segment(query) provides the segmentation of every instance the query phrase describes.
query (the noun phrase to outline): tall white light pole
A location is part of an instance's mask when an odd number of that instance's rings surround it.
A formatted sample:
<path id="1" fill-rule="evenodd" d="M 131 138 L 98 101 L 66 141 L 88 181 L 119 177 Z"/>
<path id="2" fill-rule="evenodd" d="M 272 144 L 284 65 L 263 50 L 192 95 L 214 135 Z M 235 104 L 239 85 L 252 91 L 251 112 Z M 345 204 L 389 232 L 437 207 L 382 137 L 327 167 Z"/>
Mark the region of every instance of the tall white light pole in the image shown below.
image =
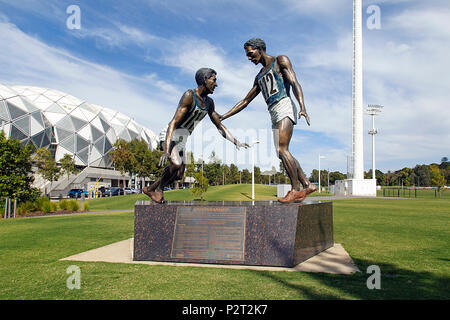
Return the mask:
<path id="1" fill-rule="evenodd" d="M 325 156 L 321 156 L 319 152 L 319 176 L 318 174 L 319 180 L 319 194 L 321 191 L 321 180 L 320 173 L 321 169 L 320 164 L 320 159 L 322 158 L 326 158 Z"/>
<path id="2" fill-rule="evenodd" d="M 353 0 L 353 74 L 352 97 L 352 145 L 353 167 L 353 179 L 361 180 L 364 179 L 363 139 L 363 88 L 362 59 L 363 55 L 362 48 L 362 0 Z"/>
<path id="3" fill-rule="evenodd" d="M 254 145 L 259 143 L 260 142 L 256 140 L 251 144 L 252 150 L 252 200 L 256 199 L 255 198 L 254 193 L 254 170 L 255 166 L 254 153 Z"/>
<path id="4" fill-rule="evenodd" d="M 375 127 L 374 120 L 375 116 L 379 114 L 380 113 L 383 106 L 377 105 L 368 105 L 368 107 L 366 110 L 367 114 L 371 115 L 372 117 L 372 129 L 367 132 L 371 135 L 372 135 L 372 179 L 376 180 L 376 176 L 375 157 L 375 135 L 377 134 L 377 130 Z"/>

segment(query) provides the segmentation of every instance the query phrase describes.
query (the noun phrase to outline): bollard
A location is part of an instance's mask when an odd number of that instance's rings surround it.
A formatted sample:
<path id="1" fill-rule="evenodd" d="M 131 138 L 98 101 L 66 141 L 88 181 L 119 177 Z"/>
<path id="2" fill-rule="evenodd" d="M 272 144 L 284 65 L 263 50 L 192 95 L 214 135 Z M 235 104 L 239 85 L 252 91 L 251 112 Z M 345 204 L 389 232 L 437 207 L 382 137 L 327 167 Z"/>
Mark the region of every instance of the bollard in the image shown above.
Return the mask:
<path id="1" fill-rule="evenodd" d="M 11 200 L 12 199 L 8 198 L 8 218 L 11 218 Z"/>
<path id="2" fill-rule="evenodd" d="M 7 212 L 8 202 L 8 198 L 5 198 L 5 208 L 4 219 L 8 218 L 7 217 Z"/>
<path id="3" fill-rule="evenodd" d="M 17 205 L 17 201 L 15 198 L 14 203 L 14 213 L 13 217 L 16 218 Z"/>

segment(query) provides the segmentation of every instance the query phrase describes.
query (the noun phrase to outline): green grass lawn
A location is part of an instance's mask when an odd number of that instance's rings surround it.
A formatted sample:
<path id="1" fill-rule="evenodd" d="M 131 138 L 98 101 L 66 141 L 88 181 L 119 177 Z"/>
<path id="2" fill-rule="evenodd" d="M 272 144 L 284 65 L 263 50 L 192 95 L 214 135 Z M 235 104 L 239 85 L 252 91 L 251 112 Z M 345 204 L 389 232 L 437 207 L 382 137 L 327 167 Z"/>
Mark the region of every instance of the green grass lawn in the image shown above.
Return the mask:
<path id="1" fill-rule="evenodd" d="M 0 220 L 0 299 L 263 299 L 450 299 L 449 249 L 450 231 L 450 201 L 443 199 L 410 200 L 388 199 L 347 199 L 333 201 L 335 242 L 342 244 L 362 272 L 351 275 L 337 275 L 317 273 L 279 272 L 188 267 L 135 265 L 112 263 L 58 261 L 62 258 L 133 237 L 133 213 L 106 213 Z M 382 269 L 381 290 L 369 290 L 366 285 L 367 277 L 366 270 L 369 265 L 377 265 Z M 81 268 L 81 290 L 69 290 L 66 286 L 66 268 L 72 264 Z M 177 192 L 167 193 L 167 198 L 180 196 Z M 243 191 L 230 189 L 228 194 L 239 194 Z M 117 197 L 116 209 L 120 204 L 120 197 Z"/>
<path id="2" fill-rule="evenodd" d="M 214 186 L 209 187 L 204 197 L 204 200 L 209 201 L 251 201 L 251 195 L 252 193 L 251 184 L 234 184 L 236 185 Z M 90 211 L 113 210 L 133 210 L 135 202 L 138 200 L 150 200 L 149 197 L 144 194 L 133 194 L 135 195 L 117 196 L 113 197 L 87 200 L 88 202 Z M 275 186 L 256 184 L 255 187 L 255 200 L 273 200 L 277 198 L 277 191 Z M 189 189 L 183 189 L 163 192 L 165 199 L 169 201 L 183 201 L 199 200 L 198 197 L 192 195 Z M 330 195 L 323 192 L 319 194 L 317 192 L 310 195 L 310 197 Z"/>

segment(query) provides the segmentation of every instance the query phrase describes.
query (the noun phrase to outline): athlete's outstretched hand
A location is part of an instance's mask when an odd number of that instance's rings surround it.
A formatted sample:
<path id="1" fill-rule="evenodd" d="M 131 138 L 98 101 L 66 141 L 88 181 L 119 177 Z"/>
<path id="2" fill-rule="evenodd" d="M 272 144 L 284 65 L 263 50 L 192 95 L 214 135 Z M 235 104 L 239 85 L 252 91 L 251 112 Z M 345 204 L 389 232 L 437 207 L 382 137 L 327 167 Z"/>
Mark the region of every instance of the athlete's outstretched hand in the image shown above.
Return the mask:
<path id="1" fill-rule="evenodd" d="M 166 153 L 163 153 L 163 154 L 160 159 L 158 165 L 158 167 L 163 167 L 166 163 L 169 158 L 170 158 L 170 154 Z"/>
<path id="2" fill-rule="evenodd" d="M 306 111 L 301 111 L 298 116 L 299 120 L 300 120 L 302 116 L 304 116 L 306 121 L 309 127 L 310 125 L 310 120 L 309 116 Z"/>
<path id="3" fill-rule="evenodd" d="M 246 149 L 250 147 L 247 143 L 242 143 L 238 141 L 237 140 L 236 147 L 238 150 L 242 147 L 244 147 Z"/>

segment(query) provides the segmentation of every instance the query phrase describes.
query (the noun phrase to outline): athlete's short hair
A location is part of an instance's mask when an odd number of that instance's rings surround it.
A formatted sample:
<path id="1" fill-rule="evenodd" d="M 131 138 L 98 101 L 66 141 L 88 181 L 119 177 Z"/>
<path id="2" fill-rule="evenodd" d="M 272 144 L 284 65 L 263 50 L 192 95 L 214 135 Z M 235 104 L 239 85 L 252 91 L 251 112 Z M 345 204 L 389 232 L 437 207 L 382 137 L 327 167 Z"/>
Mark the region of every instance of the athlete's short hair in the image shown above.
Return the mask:
<path id="1" fill-rule="evenodd" d="M 255 49 L 261 50 L 265 52 L 266 50 L 266 46 L 265 41 L 259 38 L 253 38 L 244 43 L 244 49 L 245 49 L 250 46 L 251 47 Z"/>
<path id="2" fill-rule="evenodd" d="M 206 80 L 206 79 L 210 78 L 213 74 L 217 75 L 217 72 L 214 70 L 210 68 L 201 68 L 196 72 L 195 77 L 196 83 L 200 86 L 205 84 Z"/>

